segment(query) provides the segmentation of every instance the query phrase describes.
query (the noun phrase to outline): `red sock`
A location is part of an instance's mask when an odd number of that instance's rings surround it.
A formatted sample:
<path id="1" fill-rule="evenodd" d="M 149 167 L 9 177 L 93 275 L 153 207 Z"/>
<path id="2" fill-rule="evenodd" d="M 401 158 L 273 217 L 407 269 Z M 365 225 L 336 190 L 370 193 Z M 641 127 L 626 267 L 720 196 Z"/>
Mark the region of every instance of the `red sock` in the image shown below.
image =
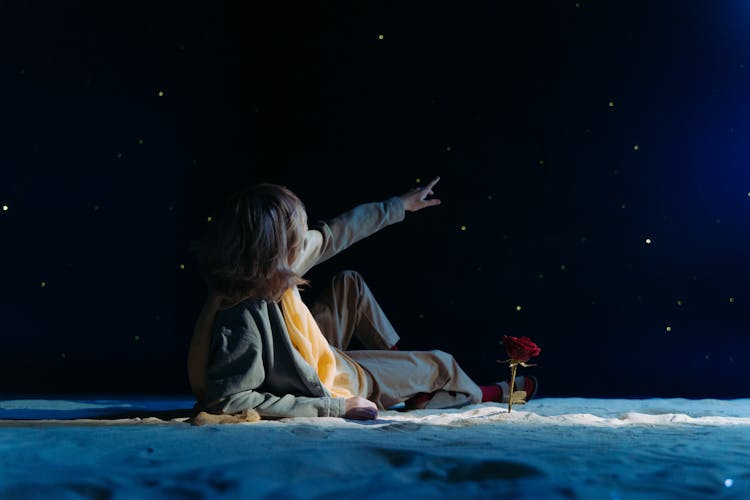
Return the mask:
<path id="1" fill-rule="evenodd" d="M 482 393 L 482 402 L 502 402 L 502 392 L 501 388 L 497 385 L 493 384 L 493 385 L 484 386 L 480 386 Z"/>

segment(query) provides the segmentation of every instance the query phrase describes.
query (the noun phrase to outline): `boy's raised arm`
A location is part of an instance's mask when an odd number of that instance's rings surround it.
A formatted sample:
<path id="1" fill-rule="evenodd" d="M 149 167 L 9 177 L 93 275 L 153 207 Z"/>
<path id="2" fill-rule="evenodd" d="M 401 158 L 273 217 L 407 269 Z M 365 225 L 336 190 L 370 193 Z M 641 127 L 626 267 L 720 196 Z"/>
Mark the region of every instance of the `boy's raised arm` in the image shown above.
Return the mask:
<path id="1" fill-rule="evenodd" d="M 395 196 L 381 202 L 367 203 L 358 206 L 328 221 L 323 221 L 313 224 L 313 228 L 307 232 L 301 255 L 293 267 L 302 276 L 313 266 L 330 258 L 357 242 L 387 226 L 403 220 L 407 211 L 412 212 L 441 204 L 440 200 L 435 198 L 427 199 L 427 195 L 434 195 L 433 188 L 441 178 L 437 177 L 421 188 L 415 188 L 400 196 Z"/>

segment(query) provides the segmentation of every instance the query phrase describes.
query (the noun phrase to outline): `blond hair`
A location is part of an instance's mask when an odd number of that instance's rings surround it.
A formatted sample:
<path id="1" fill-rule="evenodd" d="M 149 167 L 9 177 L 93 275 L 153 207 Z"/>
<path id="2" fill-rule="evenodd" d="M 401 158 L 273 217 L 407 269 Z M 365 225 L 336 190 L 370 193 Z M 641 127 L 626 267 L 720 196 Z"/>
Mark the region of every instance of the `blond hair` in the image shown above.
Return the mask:
<path id="1" fill-rule="evenodd" d="M 299 255 L 306 231 L 307 219 L 304 205 L 296 195 L 286 187 L 268 183 L 261 183 L 236 193 L 228 198 L 210 225 L 198 247 L 197 254 L 200 269 L 209 287 L 232 302 L 253 298 L 277 302 L 285 290 L 293 286 L 307 282 L 293 271 L 291 265 Z"/>

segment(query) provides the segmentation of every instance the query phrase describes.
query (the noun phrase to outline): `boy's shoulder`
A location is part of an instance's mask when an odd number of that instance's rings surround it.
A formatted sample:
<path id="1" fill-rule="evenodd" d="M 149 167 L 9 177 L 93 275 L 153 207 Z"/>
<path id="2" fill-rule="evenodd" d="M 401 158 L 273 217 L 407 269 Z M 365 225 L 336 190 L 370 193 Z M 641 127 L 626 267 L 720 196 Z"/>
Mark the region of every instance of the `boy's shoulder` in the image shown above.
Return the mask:
<path id="1" fill-rule="evenodd" d="M 257 298 L 248 298 L 231 305 L 222 306 L 219 310 L 217 314 L 229 314 L 229 315 L 241 313 L 248 310 L 261 310 L 267 308 L 267 301 Z"/>
<path id="2" fill-rule="evenodd" d="M 250 335 L 251 337 L 269 334 L 277 330 L 283 319 L 279 306 L 274 302 L 270 302 L 260 299 L 246 299 L 228 308 L 218 311 L 213 326 L 213 336 L 219 335 L 226 337 L 242 338 Z"/>
<path id="3" fill-rule="evenodd" d="M 263 299 L 253 298 L 248 298 L 237 303 L 229 307 L 219 310 L 217 314 L 217 322 L 230 322 L 234 319 L 246 322 L 252 318 L 256 321 L 269 315 L 269 310 L 277 309 L 278 305 L 274 302 L 270 302 Z"/>

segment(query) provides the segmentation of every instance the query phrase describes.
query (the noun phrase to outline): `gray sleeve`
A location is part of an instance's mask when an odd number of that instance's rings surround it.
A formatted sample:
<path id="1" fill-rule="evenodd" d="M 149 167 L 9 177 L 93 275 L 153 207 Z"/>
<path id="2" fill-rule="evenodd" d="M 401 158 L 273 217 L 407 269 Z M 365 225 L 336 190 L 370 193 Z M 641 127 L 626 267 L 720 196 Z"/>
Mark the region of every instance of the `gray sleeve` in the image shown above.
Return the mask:
<path id="1" fill-rule="evenodd" d="M 345 412 L 345 399 L 328 397 L 305 397 L 288 394 L 282 396 L 255 390 L 263 385 L 265 377 L 261 337 L 256 320 L 248 311 L 244 311 L 243 320 L 233 324 L 219 326 L 212 336 L 210 360 L 207 371 L 206 397 L 207 407 L 230 414 L 253 408 L 263 417 L 275 418 L 290 417 L 343 416 Z"/>
<path id="2" fill-rule="evenodd" d="M 396 196 L 384 201 L 362 204 L 328 221 L 322 221 L 314 224 L 310 233 L 320 233 L 311 235 L 310 240 L 315 243 L 310 245 L 310 250 L 305 257 L 305 264 L 299 267 L 302 275 L 311 267 L 332 257 L 355 243 L 387 226 L 402 221 L 405 216 L 404 204 L 400 197 Z"/>

